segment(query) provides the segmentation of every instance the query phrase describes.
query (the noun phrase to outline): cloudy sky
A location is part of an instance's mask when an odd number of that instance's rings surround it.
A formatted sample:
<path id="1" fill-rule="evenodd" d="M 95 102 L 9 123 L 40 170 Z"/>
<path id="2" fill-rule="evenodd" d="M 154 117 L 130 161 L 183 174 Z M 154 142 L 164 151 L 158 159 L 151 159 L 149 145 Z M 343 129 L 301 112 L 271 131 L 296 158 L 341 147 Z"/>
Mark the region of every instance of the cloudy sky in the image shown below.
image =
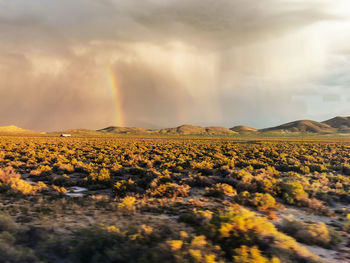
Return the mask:
<path id="1" fill-rule="evenodd" d="M 14 124 L 29 129 L 50 131 L 72 128 L 100 128 L 111 125 L 139 126 L 148 128 L 177 126 L 181 124 L 218 125 L 228 127 L 240 124 L 261 128 L 297 119 L 323 120 L 339 115 L 350 116 L 350 0 L 344 0 L 115 0 L 0 0 L 0 125 Z M 118 85 L 117 90 L 111 86 L 111 71 Z"/>

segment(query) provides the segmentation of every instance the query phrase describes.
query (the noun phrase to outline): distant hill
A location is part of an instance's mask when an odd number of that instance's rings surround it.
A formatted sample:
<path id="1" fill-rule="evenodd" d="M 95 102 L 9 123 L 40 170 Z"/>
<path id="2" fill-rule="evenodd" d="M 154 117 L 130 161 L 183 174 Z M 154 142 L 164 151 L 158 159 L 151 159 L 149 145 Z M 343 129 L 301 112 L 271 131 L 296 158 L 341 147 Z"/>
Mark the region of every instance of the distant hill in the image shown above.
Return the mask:
<path id="1" fill-rule="evenodd" d="M 104 133 L 124 134 L 140 134 L 149 133 L 149 130 L 143 129 L 145 128 L 129 127 L 121 127 L 111 126 L 106 128 L 98 130 L 97 131 L 97 132 Z"/>
<path id="2" fill-rule="evenodd" d="M 34 131 L 23 129 L 19 127 L 12 125 L 8 126 L 1 126 L 0 129 L 0 133 L 35 133 Z"/>
<path id="3" fill-rule="evenodd" d="M 155 130 L 154 132 L 156 132 L 162 134 L 181 134 L 185 135 L 192 134 L 204 134 L 206 129 L 200 126 L 185 125 L 181 125 L 181 126 L 173 128 L 168 128 Z"/>
<path id="4" fill-rule="evenodd" d="M 307 132 L 312 133 L 330 133 L 335 132 L 338 130 L 334 128 L 325 123 L 322 123 L 310 120 L 297 120 L 299 121 L 295 121 L 284 124 L 274 127 L 263 129 L 259 131 L 264 132 L 299 132 L 303 133 Z"/>
<path id="5" fill-rule="evenodd" d="M 349 132 L 350 130 L 350 117 L 343 117 L 337 116 L 337 117 L 321 122 L 325 124 L 326 124 L 332 127 L 337 129 L 341 132 L 344 131 Z"/>
<path id="6" fill-rule="evenodd" d="M 107 133 L 114 134 L 152 134 L 175 135 L 233 135 L 238 133 L 232 130 L 222 127 L 213 126 L 209 127 L 205 127 L 189 125 L 182 125 L 174 128 L 166 128 L 162 129 L 148 130 L 143 128 L 131 127 L 117 127 L 113 126 L 98 130 L 97 131 L 99 134 L 104 133 L 109 134 Z"/>
<path id="7" fill-rule="evenodd" d="M 72 134 L 83 135 L 87 134 L 92 135 L 90 134 L 94 134 L 98 133 L 94 130 L 86 129 L 71 129 L 69 130 L 68 130 L 60 132 L 62 134 Z"/>
<path id="8" fill-rule="evenodd" d="M 229 134 L 233 135 L 238 133 L 237 132 L 230 130 L 230 129 L 218 126 L 213 126 L 209 127 L 205 127 L 207 133 L 212 135 L 223 134 Z"/>
<path id="9" fill-rule="evenodd" d="M 235 126 L 231 128 L 230 129 L 230 130 L 240 133 L 253 133 L 258 132 L 258 130 L 254 128 L 248 126 L 244 126 L 240 125 L 239 126 Z"/>
<path id="10" fill-rule="evenodd" d="M 154 130 L 135 127 L 122 127 L 112 126 L 97 130 L 79 129 L 73 129 L 61 133 L 85 135 L 122 134 L 135 134 L 172 135 L 190 135 L 219 136 L 245 134 L 250 134 L 263 135 L 266 133 L 313 133 L 327 134 L 332 133 L 350 133 L 350 117 L 338 117 L 340 116 L 321 122 L 310 120 L 299 120 L 287 123 L 277 126 L 258 130 L 258 129 L 243 125 L 235 126 L 229 129 L 224 127 L 214 126 L 206 127 L 190 125 L 182 125 L 174 128 L 152 129 Z M 0 133 L 8 132 L 31 132 L 14 126 L 8 126 L 4 127 L 0 127 Z"/>
<path id="11" fill-rule="evenodd" d="M 181 126 L 173 128 L 160 129 L 152 131 L 155 133 L 163 134 L 167 134 L 192 135 L 233 135 L 237 133 L 235 132 L 223 127 L 216 127 L 218 126 L 210 127 L 206 127 L 187 125 L 181 125 Z"/>

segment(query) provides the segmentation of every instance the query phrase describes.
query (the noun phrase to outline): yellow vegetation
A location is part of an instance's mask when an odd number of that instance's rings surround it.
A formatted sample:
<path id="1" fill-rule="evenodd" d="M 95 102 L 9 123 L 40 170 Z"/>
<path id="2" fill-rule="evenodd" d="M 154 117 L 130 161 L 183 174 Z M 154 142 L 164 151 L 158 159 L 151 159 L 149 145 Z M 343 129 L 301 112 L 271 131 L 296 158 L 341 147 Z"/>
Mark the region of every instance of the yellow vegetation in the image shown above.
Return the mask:
<path id="1" fill-rule="evenodd" d="M 183 244 L 183 241 L 181 240 L 170 240 L 168 241 L 167 242 L 167 243 L 172 251 L 177 251 L 181 249 Z"/>
<path id="2" fill-rule="evenodd" d="M 242 246 L 241 247 L 235 250 L 235 251 L 237 255 L 233 257 L 235 263 L 280 263 L 279 259 L 275 257 L 270 260 L 266 257 L 262 256 L 260 251 L 256 246 L 252 247 Z"/>
<path id="3" fill-rule="evenodd" d="M 6 167 L 8 168 L 0 169 L 0 181 L 6 186 L 10 187 L 10 188 L 23 194 L 33 194 L 47 187 L 45 183 L 41 182 L 35 183 L 32 184 L 22 179 L 20 175 L 16 173 L 12 167 Z"/>
<path id="4" fill-rule="evenodd" d="M 136 209 L 134 203 L 135 205 L 136 198 L 134 197 L 128 196 L 124 198 L 120 204 L 119 202 L 118 208 L 122 211 L 126 213 L 131 213 L 135 212 Z"/>
<path id="5" fill-rule="evenodd" d="M 52 185 L 52 188 L 58 192 L 60 194 L 65 194 L 67 192 L 66 188 L 57 186 L 56 185 Z"/>

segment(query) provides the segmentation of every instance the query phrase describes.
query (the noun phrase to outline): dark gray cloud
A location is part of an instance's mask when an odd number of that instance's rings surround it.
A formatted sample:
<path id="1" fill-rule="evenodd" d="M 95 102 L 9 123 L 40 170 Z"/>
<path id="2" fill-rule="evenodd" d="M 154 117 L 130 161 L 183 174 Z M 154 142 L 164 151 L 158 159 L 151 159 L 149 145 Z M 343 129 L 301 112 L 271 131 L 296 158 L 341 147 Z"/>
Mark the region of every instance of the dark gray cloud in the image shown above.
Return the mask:
<path id="1" fill-rule="evenodd" d="M 166 40 L 173 39 L 184 39 L 200 47 L 206 47 L 220 49 L 240 45 L 259 40 L 259 41 L 277 37 L 279 35 L 288 33 L 303 26 L 325 19 L 333 19 L 334 17 L 326 12 L 322 7 L 322 5 L 318 6 L 301 3 L 291 5 L 284 1 L 266 0 L 268 1 L 238 0 L 234 1 L 228 0 L 198 0 L 182 1 L 145 1 L 135 4 L 131 14 L 134 19 L 140 24 L 148 27 L 153 35 L 159 35 L 164 36 Z"/>
<path id="2" fill-rule="evenodd" d="M 289 1 L 267 0 L 263 1 L 247 0 L 191 0 L 167 1 L 147 0 L 143 1 L 131 0 L 127 1 L 115 0 L 77 0 L 73 2 L 68 0 L 56 1 L 39 1 L 29 0 L 25 2 L 16 0 L 7 3 L 3 2 L 5 13 L 0 19 L 0 25 L 4 31 L 10 31 L 12 36 L 21 35 L 24 39 L 38 37 L 47 41 L 48 36 L 56 39 L 78 41 L 76 42 L 99 40 L 154 42 L 164 41 L 168 42 L 176 40 L 202 47 L 226 48 L 248 42 L 273 38 L 304 26 L 326 19 L 335 19 L 334 15 L 328 13 L 321 1 L 311 1 L 307 3 L 296 1 Z"/>

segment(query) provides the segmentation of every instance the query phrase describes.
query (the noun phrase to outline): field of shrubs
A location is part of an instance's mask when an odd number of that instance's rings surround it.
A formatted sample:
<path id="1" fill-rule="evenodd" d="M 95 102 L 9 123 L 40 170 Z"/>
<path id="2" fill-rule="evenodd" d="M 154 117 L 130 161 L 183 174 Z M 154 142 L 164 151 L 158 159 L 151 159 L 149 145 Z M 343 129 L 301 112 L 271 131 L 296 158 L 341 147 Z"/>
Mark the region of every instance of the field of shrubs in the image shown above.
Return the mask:
<path id="1" fill-rule="evenodd" d="M 244 140 L 236 141 L 232 138 L 147 137 L 143 138 L 122 136 L 108 137 L 65 138 L 53 137 L 17 137 L 5 136 L 0 138 L 0 262 L 8 263 L 53 262 L 61 263 L 78 262 L 84 263 L 123 262 L 139 263 L 154 262 L 195 263 L 235 262 L 239 263 L 338 262 L 350 262 L 350 142 L 312 141 Z"/>

